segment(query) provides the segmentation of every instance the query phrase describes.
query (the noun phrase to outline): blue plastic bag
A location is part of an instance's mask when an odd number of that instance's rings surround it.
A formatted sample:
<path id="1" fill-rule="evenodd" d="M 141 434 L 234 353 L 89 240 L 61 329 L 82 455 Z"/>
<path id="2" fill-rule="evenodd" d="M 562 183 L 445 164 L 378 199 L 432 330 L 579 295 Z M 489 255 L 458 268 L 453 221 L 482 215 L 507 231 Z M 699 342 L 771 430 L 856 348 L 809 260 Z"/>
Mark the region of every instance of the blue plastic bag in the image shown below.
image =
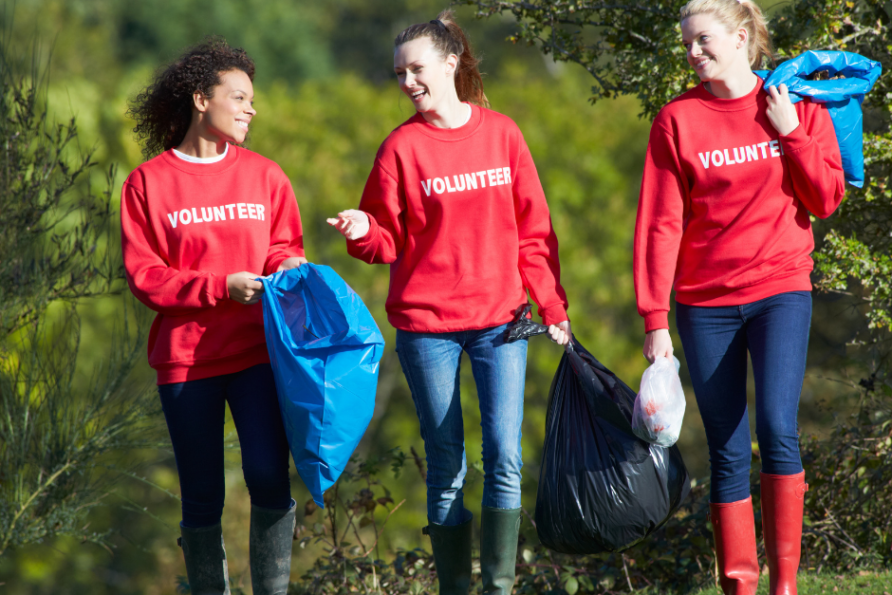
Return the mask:
<path id="1" fill-rule="evenodd" d="M 329 266 L 305 264 L 261 279 L 264 286 L 262 298 L 266 339 L 287 437 L 297 470 L 318 506 L 324 507 L 323 494 L 339 478 L 368 426 L 374 410 L 379 364 L 384 348 L 384 339 L 375 321 L 359 296 Z"/>
<path id="2" fill-rule="evenodd" d="M 870 91 L 882 71 L 881 64 L 854 53 L 835 51 L 808 51 L 797 57 L 783 63 L 775 71 L 755 71 L 763 79 L 766 92 L 770 86 L 787 85 L 793 104 L 807 97 L 818 103 L 826 103 L 832 120 L 840 148 L 845 178 L 848 183 L 860 188 L 864 182 L 863 143 L 863 119 L 861 105 L 865 94 Z M 828 80 L 807 80 L 808 76 L 819 71 L 827 71 L 831 77 L 839 75 L 846 78 Z"/>

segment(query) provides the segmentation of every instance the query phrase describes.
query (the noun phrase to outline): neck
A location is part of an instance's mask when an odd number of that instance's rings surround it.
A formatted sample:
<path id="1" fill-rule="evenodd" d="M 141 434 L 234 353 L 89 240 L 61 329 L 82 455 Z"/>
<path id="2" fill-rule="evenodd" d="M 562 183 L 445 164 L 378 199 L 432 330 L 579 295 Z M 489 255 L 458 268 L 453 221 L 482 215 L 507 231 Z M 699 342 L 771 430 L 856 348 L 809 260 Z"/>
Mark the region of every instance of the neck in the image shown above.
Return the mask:
<path id="1" fill-rule="evenodd" d="M 748 67 L 745 72 L 740 73 L 723 80 L 713 80 L 705 82 L 704 85 L 707 91 L 718 98 L 727 99 L 736 99 L 748 95 L 758 83 L 759 79 Z"/>
<path id="2" fill-rule="evenodd" d="M 218 156 L 225 153 L 227 141 L 210 132 L 202 126 L 193 122 L 193 125 L 189 128 L 183 141 L 177 148 L 177 150 L 189 156 L 201 158 L 209 158 Z"/>
<path id="3" fill-rule="evenodd" d="M 445 103 L 421 114 L 428 123 L 439 128 L 449 129 L 459 127 L 464 124 L 467 119 L 468 111 L 469 107 L 464 104 L 458 99 L 457 94 L 453 94 Z"/>

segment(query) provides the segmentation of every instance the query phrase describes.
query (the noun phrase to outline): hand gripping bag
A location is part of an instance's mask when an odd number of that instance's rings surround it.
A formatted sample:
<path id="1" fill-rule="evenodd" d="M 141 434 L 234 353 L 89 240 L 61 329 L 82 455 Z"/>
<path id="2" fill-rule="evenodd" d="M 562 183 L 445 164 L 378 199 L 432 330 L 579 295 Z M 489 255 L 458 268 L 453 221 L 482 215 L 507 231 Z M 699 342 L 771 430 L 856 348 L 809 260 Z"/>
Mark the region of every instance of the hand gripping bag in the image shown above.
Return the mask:
<path id="1" fill-rule="evenodd" d="M 690 492 L 690 479 L 677 445 L 669 448 L 649 444 L 636 437 L 630 427 L 635 393 L 574 340 L 574 349 L 563 356 L 551 386 L 546 422 L 546 432 L 535 514 L 538 536 L 543 545 L 555 551 L 572 554 L 591 554 L 623 551 L 639 543 L 667 521 L 681 505 Z M 507 339 L 544 333 L 547 327 L 528 321 L 522 312 Z"/>
<path id="2" fill-rule="evenodd" d="M 323 508 L 323 493 L 338 479 L 367 428 L 374 410 L 379 364 L 384 348 L 383 336 L 370 313 L 360 298 L 329 266 L 305 264 L 297 268 L 279 272 L 261 279 L 265 289 L 262 298 L 266 339 L 287 437 L 297 470 L 316 503 Z"/>
<path id="3" fill-rule="evenodd" d="M 807 51 L 797 57 L 782 63 L 773 71 L 755 71 L 763 79 L 766 92 L 770 86 L 787 85 L 793 104 L 807 97 L 816 102 L 826 104 L 833 123 L 841 154 L 845 178 L 848 183 L 860 188 L 864 181 L 863 142 L 863 119 L 861 107 L 865 94 L 870 91 L 882 71 L 881 64 L 858 54 L 839 51 Z M 841 77 L 822 80 L 808 80 L 809 76 L 822 71 L 827 72 L 830 77 Z"/>
<path id="4" fill-rule="evenodd" d="M 634 403 L 632 426 L 635 435 L 647 442 L 661 446 L 668 447 L 675 444 L 679 436 L 686 406 L 685 396 L 678 373 L 679 361 L 675 358 L 658 357 L 645 371 L 642 377 L 640 389 Z"/>

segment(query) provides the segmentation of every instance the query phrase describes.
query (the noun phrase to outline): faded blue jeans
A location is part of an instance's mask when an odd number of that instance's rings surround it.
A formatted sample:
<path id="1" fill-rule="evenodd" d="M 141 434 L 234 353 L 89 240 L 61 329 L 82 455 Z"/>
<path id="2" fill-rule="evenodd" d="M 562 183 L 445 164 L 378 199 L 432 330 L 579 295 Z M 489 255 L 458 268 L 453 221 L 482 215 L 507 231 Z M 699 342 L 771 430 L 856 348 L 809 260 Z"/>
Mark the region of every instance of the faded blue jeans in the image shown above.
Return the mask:
<path id="1" fill-rule="evenodd" d="M 486 329 L 443 333 L 417 333 L 398 330 L 396 340 L 398 355 L 416 407 L 426 451 L 428 519 L 431 523 L 452 526 L 465 522 L 470 516 L 463 503 L 463 487 L 467 469 L 460 395 L 459 371 L 462 351 L 468 352 L 477 388 L 481 416 L 484 477 L 483 506 L 502 509 L 515 509 L 521 507 L 521 431 L 527 348 L 527 340 L 505 343 L 507 324 Z"/>
<path id="2" fill-rule="evenodd" d="M 728 503 L 740 501 L 750 496 L 751 443 L 746 394 L 747 351 L 752 362 L 756 397 L 756 428 L 763 473 L 791 476 L 802 471 L 797 424 L 799 402 L 804 376 L 812 307 L 811 292 L 799 291 L 783 293 L 744 305 L 723 307 L 701 307 L 678 304 L 676 318 L 699 409 L 706 431 L 711 466 L 711 503 Z"/>

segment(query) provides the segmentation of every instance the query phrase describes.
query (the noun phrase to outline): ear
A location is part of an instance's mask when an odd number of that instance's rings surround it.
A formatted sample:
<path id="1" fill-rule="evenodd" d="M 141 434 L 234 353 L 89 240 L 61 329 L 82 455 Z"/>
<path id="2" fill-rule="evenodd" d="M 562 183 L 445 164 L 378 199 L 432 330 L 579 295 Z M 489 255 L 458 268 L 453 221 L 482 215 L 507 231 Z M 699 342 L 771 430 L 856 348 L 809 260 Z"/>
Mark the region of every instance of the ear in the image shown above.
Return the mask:
<path id="1" fill-rule="evenodd" d="M 453 54 L 449 54 L 445 59 L 446 67 L 446 74 L 452 76 L 450 75 L 454 74 L 457 68 L 459 59 L 457 55 Z"/>
<path id="2" fill-rule="evenodd" d="M 737 34 L 738 43 L 737 44 L 738 49 L 746 46 L 748 41 L 748 32 L 746 28 L 742 27 L 738 29 Z"/>
<path id="3" fill-rule="evenodd" d="M 204 113 L 207 109 L 209 99 L 202 91 L 196 90 L 193 94 L 193 106 L 198 112 Z"/>

